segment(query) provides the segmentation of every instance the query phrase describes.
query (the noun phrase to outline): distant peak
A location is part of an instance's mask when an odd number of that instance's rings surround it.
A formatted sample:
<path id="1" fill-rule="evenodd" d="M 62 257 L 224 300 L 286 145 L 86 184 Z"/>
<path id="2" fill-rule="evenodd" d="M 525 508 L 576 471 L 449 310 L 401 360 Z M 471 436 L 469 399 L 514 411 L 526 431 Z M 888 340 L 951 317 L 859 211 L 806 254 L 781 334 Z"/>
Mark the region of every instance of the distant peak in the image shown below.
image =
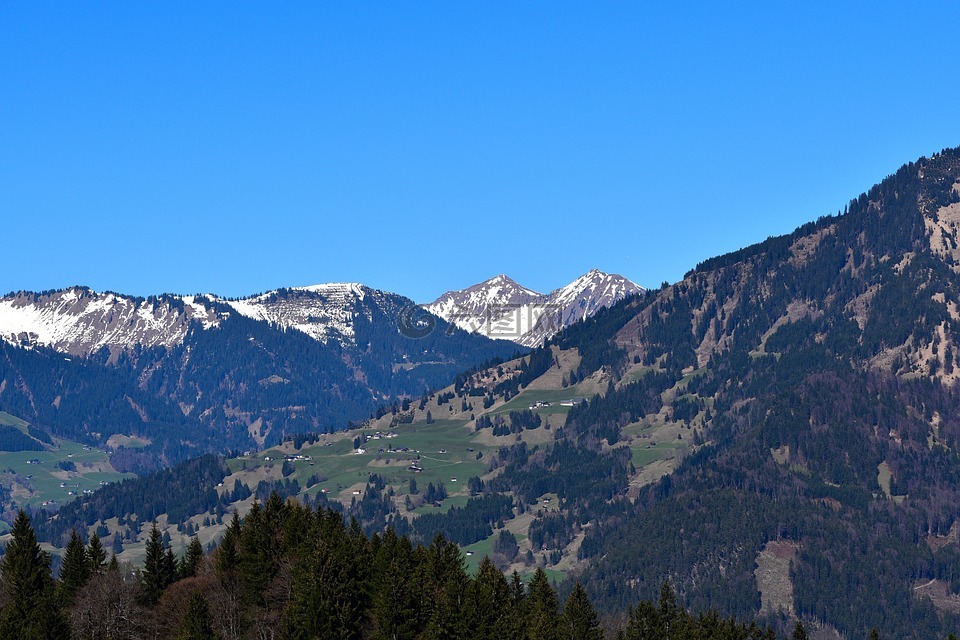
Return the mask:
<path id="1" fill-rule="evenodd" d="M 608 274 L 595 268 L 593 268 L 578 278 L 580 280 L 590 279 L 593 280 L 602 278 L 609 277 L 610 274 Z"/>
<path id="2" fill-rule="evenodd" d="M 595 268 L 593 268 L 575 280 L 574 282 L 595 281 L 607 279 L 615 280 L 619 281 L 630 282 L 628 279 L 618 274 L 610 274 Z"/>
<path id="3" fill-rule="evenodd" d="M 366 288 L 364 284 L 351 282 L 334 282 L 332 283 L 323 283 L 300 287 L 293 287 L 294 290 L 321 293 L 333 291 L 359 291 Z"/>

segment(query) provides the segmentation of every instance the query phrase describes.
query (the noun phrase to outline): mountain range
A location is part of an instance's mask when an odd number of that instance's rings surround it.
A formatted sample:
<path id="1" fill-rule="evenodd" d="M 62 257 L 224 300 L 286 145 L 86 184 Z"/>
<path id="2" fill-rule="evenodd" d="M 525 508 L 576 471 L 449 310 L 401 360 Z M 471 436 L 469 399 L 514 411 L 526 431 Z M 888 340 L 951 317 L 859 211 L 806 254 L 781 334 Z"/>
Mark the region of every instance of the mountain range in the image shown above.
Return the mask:
<path id="1" fill-rule="evenodd" d="M 152 460 L 170 463 L 201 452 L 256 447 L 279 442 L 285 434 L 338 429 L 369 416 L 378 406 L 402 397 L 416 397 L 449 383 L 457 372 L 491 359 L 509 357 L 524 348 L 511 342 L 494 341 L 481 333 L 472 335 L 423 310 L 408 298 L 351 282 L 276 290 L 235 300 L 209 295 L 137 297 L 79 287 L 43 292 L 15 292 L 0 298 L 0 336 L 5 356 L 0 366 L 0 408 L 52 431 L 91 444 L 103 445 L 113 436 L 134 436 L 150 443 L 147 451 L 124 453 L 135 462 L 120 466 L 135 469 Z M 596 287 L 606 276 L 592 271 L 565 290 L 567 306 L 580 305 L 581 316 L 614 301 L 606 288 Z M 566 323 L 576 320 L 572 312 L 565 315 Z M 110 396 L 99 390 L 110 386 Z"/>
<path id="2" fill-rule="evenodd" d="M 447 292 L 425 307 L 430 312 L 467 331 L 496 339 L 507 339 L 528 347 L 537 347 L 564 328 L 618 302 L 626 297 L 641 293 L 646 290 L 623 277 L 593 269 L 570 283 L 547 294 L 542 294 L 522 286 L 507 276 L 502 274 L 465 289 Z"/>
<path id="3" fill-rule="evenodd" d="M 272 436 L 260 450 L 224 458 L 205 456 L 169 470 L 107 487 L 36 517 L 40 537 L 62 547 L 71 530 L 101 533 L 125 558 L 136 559 L 153 518 L 181 546 L 195 532 L 206 545 L 219 541 L 231 510 L 246 516 L 273 493 L 339 511 L 368 532 L 390 530 L 426 544 L 438 533 L 462 546 L 469 568 L 486 554 L 504 571 L 548 569 L 566 593 L 579 581 L 606 617 L 619 619 L 638 601 L 655 599 L 666 581 L 691 610 L 759 620 L 785 632 L 801 619 L 817 638 L 889 637 L 940 640 L 960 628 L 960 391 L 957 386 L 960 328 L 960 149 L 950 149 L 905 165 L 832 215 L 824 216 L 792 232 L 699 263 L 679 282 L 625 298 L 557 331 L 538 348 L 462 368 L 434 391 L 410 398 L 397 393 L 348 431 Z M 102 348 L 77 362 L 47 348 L 5 347 L 4 358 L 47 357 L 38 371 L 57 368 L 58 389 L 73 389 L 83 377 L 73 366 L 96 366 L 100 385 L 143 379 L 122 403 L 148 411 L 191 376 L 233 380 L 237 373 L 217 369 L 213 355 L 278 334 L 321 344 L 301 331 L 280 331 L 222 301 L 210 304 L 211 314 L 231 314 L 215 328 L 189 331 L 180 346 L 169 347 L 182 368 L 167 367 L 149 354 L 162 347 L 127 350 L 118 356 Z M 502 277 L 436 302 L 452 321 L 484 317 L 486 305 L 525 305 L 536 294 Z M 422 309 L 408 307 L 402 321 L 408 334 L 452 334 L 480 350 L 514 345 L 453 329 Z M 48 380 L 16 405 L 23 382 L 5 377 L 0 408 L 43 428 L 52 423 L 27 416 L 32 407 L 56 405 Z M 235 415 L 247 380 L 204 399 L 201 415 Z M 231 327 L 234 341 L 193 342 Z M 361 321 L 354 332 L 355 347 L 371 344 Z M 277 359 L 291 346 L 277 341 L 267 352 Z M 343 355 L 357 357 L 343 342 L 327 339 Z M 99 406 L 77 406 L 75 411 L 92 416 Z M 5 487 L 20 470 L 2 472 Z M 101 375 L 109 362 L 116 379 Z"/>

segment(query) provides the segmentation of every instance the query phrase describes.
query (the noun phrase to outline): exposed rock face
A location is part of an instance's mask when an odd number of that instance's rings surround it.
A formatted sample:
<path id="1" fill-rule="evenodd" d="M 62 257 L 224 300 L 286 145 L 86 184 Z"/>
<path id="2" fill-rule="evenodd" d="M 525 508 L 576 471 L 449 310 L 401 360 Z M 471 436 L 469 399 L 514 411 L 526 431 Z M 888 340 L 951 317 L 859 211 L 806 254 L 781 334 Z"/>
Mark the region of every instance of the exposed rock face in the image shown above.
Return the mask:
<path id="1" fill-rule="evenodd" d="M 604 307 L 608 307 L 628 296 L 643 292 L 643 288 L 621 276 L 592 270 L 570 283 L 547 294 L 541 294 L 520 285 L 505 275 L 499 275 L 484 282 L 462 290 L 447 292 L 424 308 L 465 330 L 498 339 L 507 339 L 529 347 L 537 347 L 565 327 L 591 316 Z"/>

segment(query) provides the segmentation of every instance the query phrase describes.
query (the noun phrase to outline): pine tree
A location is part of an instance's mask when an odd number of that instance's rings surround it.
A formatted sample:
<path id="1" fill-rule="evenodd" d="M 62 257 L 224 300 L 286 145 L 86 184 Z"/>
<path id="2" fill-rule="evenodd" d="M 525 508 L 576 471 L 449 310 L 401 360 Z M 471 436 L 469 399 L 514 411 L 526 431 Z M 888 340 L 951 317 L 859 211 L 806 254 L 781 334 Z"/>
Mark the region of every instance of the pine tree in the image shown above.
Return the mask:
<path id="1" fill-rule="evenodd" d="M 463 609 L 465 604 L 469 581 L 458 546 L 446 540 L 442 534 L 438 533 L 431 544 L 425 551 L 425 560 L 423 569 L 426 575 L 426 584 L 421 586 L 427 598 L 427 628 L 422 636 L 425 640 L 436 639 L 456 640 L 467 636 L 466 622 Z"/>
<path id="2" fill-rule="evenodd" d="M 85 547 L 75 529 L 71 532 L 71 537 L 66 547 L 60 571 L 59 595 L 61 603 L 65 606 L 71 604 L 78 591 L 85 585 L 90 576 L 91 570 Z"/>
<path id="3" fill-rule="evenodd" d="M 187 609 L 177 635 L 177 640 L 213 640 L 217 637 L 212 628 L 209 607 L 206 600 L 199 591 L 195 591 L 191 596 L 188 602 Z"/>
<path id="4" fill-rule="evenodd" d="M 374 570 L 374 589 L 372 601 L 372 611 L 376 632 L 373 636 L 379 640 L 396 640 L 415 637 L 419 627 L 421 598 L 414 587 L 419 583 L 415 556 L 409 540 L 405 537 L 398 537 L 392 529 L 388 528 L 377 551 Z"/>
<path id="5" fill-rule="evenodd" d="M 511 638 L 521 638 L 526 634 L 527 622 L 528 599 L 525 587 L 521 577 L 516 570 L 511 575 L 509 586 L 509 614 L 505 624 L 507 628 L 507 636 Z"/>
<path id="6" fill-rule="evenodd" d="M 558 599 L 543 568 L 538 568 L 534 574 L 529 586 L 527 620 L 528 636 L 529 640 L 559 640 L 559 628 Z"/>
<path id="7" fill-rule="evenodd" d="M 364 580 L 365 557 L 345 528 L 339 513 L 317 513 L 313 527 L 311 548 L 295 567 L 292 597 L 281 624 L 280 637 L 289 640 L 328 638 L 335 640 L 355 640 L 361 637 L 362 622 L 368 602 Z"/>
<path id="8" fill-rule="evenodd" d="M 192 577 L 196 575 L 199 564 L 204 554 L 202 545 L 196 535 L 191 540 L 191 541 L 179 566 L 179 578 Z"/>
<path id="9" fill-rule="evenodd" d="M 466 615 L 468 624 L 475 640 L 498 640 L 507 636 L 508 621 L 512 608 L 510 588 L 503 574 L 488 557 L 484 557 L 479 566 L 476 576 L 469 589 Z"/>
<path id="10" fill-rule="evenodd" d="M 240 537 L 240 523 L 238 513 L 234 511 L 231 522 L 228 526 L 216 552 L 215 563 L 215 568 L 217 572 L 223 576 L 230 574 L 237 568 L 238 562 L 238 548 Z"/>
<path id="11" fill-rule="evenodd" d="M 794 640 L 807 640 L 808 636 L 802 623 L 798 620 L 795 625 L 795 627 L 791 637 Z"/>
<path id="12" fill-rule="evenodd" d="M 156 603 L 167 584 L 166 580 L 165 555 L 160 533 L 155 520 L 146 545 L 146 555 L 142 574 L 143 594 L 144 602 L 151 606 Z"/>
<path id="13" fill-rule="evenodd" d="M 55 595 L 54 584 L 51 577 L 49 556 L 41 550 L 27 514 L 20 509 L 13 525 L 11 538 L 0 566 L 0 577 L 3 581 L 8 601 L 0 612 L 0 638 L 17 638 L 23 640 L 33 640 L 69 638 L 70 630 L 60 611 Z"/>
<path id="14" fill-rule="evenodd" d="M 87 557 L 91 573 L 101 573 L 105 568 L 107 559 L 105 550 L 102 545 L 100 538 L 96 532 L 90 538 L 87 550 Z"/>
<path id="15" fill-rule="evenodd" d="M 116 554 L 111 554 L 110 560 L 107 566 L 107 571 L 119 571 L 119 563 Z"/>
<path id="16" fill-rule="evenodd" d="M 177 559 L 172 549 L 168 548 L 164 552 L 162 567 L 162 579 L 163 587 L 165 588 L 177 580 L 177 577 L 179 573 L 179 568 Z"/>
<path id="17" fill-rule="evenodd" d="M 237 560 L 240 578 L 243 585 L 244 601 L 248 604 L 262 604 L 262 594 L 274 576 L 274 567 L 271 561 L 272 554 L 276 552 L 276 541 L 272 535 L 272 528 L 278 524 L 267 518 L 264 508 L 258 503 L 254 502 L 243 524 Z"/>
<path id="18" fill-rule="evenodd" d="M 585 590 L 578 581 L 565 604 L 563 612 L 563 626 L 567 640 L 602 640 L 603 633 L 599 626 L 596 613 L 590 602 Z"/>

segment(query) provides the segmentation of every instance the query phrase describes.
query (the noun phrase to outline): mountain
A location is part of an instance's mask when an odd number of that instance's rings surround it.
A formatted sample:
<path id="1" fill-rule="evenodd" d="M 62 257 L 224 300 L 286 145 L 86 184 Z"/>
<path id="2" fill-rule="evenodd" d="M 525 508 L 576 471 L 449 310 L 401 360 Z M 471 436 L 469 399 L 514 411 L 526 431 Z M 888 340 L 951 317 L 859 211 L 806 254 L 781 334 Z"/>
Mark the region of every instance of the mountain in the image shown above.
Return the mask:
<path id="1" fill-rule="evenodd" d="M 11 293 L 0 299 L 0 339 L 22 346 L 43 345 L 64 353 L 88 356 L 104 348 L 111 351 L 135 347 L 170 347 L 183 341 L 192 325 L 214 326 L 220 321 L 205 304 L 205 298 L 165 296 L 144 299 L 107 292 L 97 293 L 85 287 L 73 287 L 67 289 L 40 293 L 24 292 Z"/>
<path id="2" fill-rule="evenodd" d="M 758 615 L 783 628 L 798 616 L 827 637 L 865 637 L 873 626 L 885 637 L 942 638 L 957 628 L 960 586 L 960 396 L 956 383 L 960 324 L 960 269 L 954 255 L 960 205 L 960 150 L 950 150 L 909 164 L 849 203 L 845 211 L 736 252 L 705 261 L 672 286 L 630 297 L 562 330 L 525 357 L 459 374 L 452 385 L 418 402 L 387 405 L 378 417 L 349 432 L 289 440 L 259 457 L 229 461 L 222 483 L 233 490 L 213 496 L 223 510 L 246 509 L 245 492 L 270 492 L 337 505 L 371 532 L 388 526 L 422 540 L 441 530 L 477 556 L 492 550 L 501 568 L 528 572 L 540 564 L 583 584 L 601 609 L 613 616 L 643 598 L 654 598 L 666 579 L 694 612 L 713 608 L 744 619 Z M 44 535 L 61 540 L 70 522 L 108 521 L 128 500 L 118 498 L 99 511 L 72 506 Z"/>
<path id="3" fill-rule="evenodd" d="M 960 149 L 951 149 L 906 165 L 849 203 L 843 211 L 807 224 L 793 232 L 702 262 L 676 284 L 625 299 L 565 328 L 525 356 L 460 372 L 450 385 L 418 400 L 396 399 L 348 432 L 292 436 L 268 450 L 225 460 L 207 459 L 197 482 L 185 481 L 186 470 L 123 482 L 64 506 L 55 517 L 38 517 L 41 537 L 61 545 L 72 529 L 101 530 L 134 558 L 146 536 L 135 514 L 138 496 L 151 496 L 146 517 L 167 515 L 163 530 L 181 542 L 198 526 L 205 544 L 224 532 L 223 514 L 251 511 L 251 497 L 264 499 L 272 492 L 340 510 L 368 532 L 391 530 L 428 542 L 437 531 L 466 548 L 468 567 L 488 553 L 502 570 L 528 573 L 547 566 L 567 593 L 578 580 L 604 614 L 616 619 L 642 599 L 655 599 L 665 581 L 695 613 L 714 609 L 739 619 L 759 618 L 785 632 L 800 618 L 821 638 L 862 638 L 876 627 L 881 637 L 941 640 L 960 626 L 960 391 L 956 361 L 960 338 Z"/>
<path id="4" fill-rule="evenodd" d="M 529 347 L 539 346 L 563 328 L 593 315 L 600 309 L 610 306 L 626 297 L 643 292 L 643 288 L 618 275 L 607 274 L 594 269 L 567 285 L 544 295 L 523 287 L 503 274 L 462 290 L 447 292 L 424 308 L 465 330 L 497 339 L 507 339 Z"/>
<path id="5" fill-rule="evenodd" d="M 211 296 L 163 296 L 140 298 L 76 287 L 60 291 L 11 294 L 0 299 L 0 407 L 56 435 L 93 445 L 105 445 L 112 436 L 134 436 L 149 443 L 145 450 L 122 453 L 135 462 L 118 465 L 123 470 L 179 460 L 207 451 L 253 448 L 280 441 L 285 433 L 334 430 L 369 416 L 377 407 L 398 397 L 416 397 L 448 383 L 457 372 L 482 362 L 515 354 L 517 346 L 461 331 L 423 311 L 407 298 L 355 284 L 331 284 L 295 289 L 282 289 L 234 301 Z"/>
<path id="6" fill-rule="evenodd" d="M 324 344 L 331 340 L 345 347 L 356 346 L 356 324 L 370 321 L 376 315 L 386 314 L 396 321 L 400 318 L 402 310 L 413 306 L 407 298 L 354 283 L 330 283 L 297 288 L 286 288 L 237 299 L 228 299 L 210 295 L 180 296 L 167 294 L 143 298 L 109 292 L 99 293 L 82 286 L 40 293 L 16 292 L 0 298 L 0 338 L 21 346 L 42 345 L 64 353 L 88 356 L 102 349 L 115 353 L 135 348 L 170 347 L 183 343 L 191 328 L 209 329 L 218 326 L 234 312 L 248 318 L 266 322 L 283 329 L 295 329 Z"/>
<path id="7" fill-rule="evenodd" d="M 530 304 L 544 295 L 521 286 L 517 282 L 502 274 L 465 289 L 444 293 L 432 303 L 426 306 L 427 310 L 467 331 L 476 332 L 482 324 L 489 321 L 489 316 L 498 316 L 504 307 L 509 308 Z"/>
<path id="8" fill-rule="evenodd" d="M 323 343 L 333 340 L 346 347 L 357 345 L 356 325 L 361 315 L 367 321 L 372 320 L 374 308 L 396 320 L 400 317 L 401 310 L 412 306 L 408 299 L 373 289 L 357 283 L 330 283 L 298 288 L 284 289 L 246 298 L 223 301 L 244 316 L 300 331 Z"/>
<path id="9" fill-rule="evenodd" d="M 696 609 L 714 605 L 737 615 L 778 608 L 826 624 L 848 637 L 864 637 L 874 625 L 887 637 L 936 638 L 956 628 L 960 586 L 952 576 L 959 569 L 960 398 L 955 360 L 960 333 L 960 268 L 955 254 L 960 207 L 960 151 L 952 149 L 907 165 L 854 200 L 838 215 L 824 217 L 791 233 L 700 264 L 681 281 L 642 299 L 633 299 L 562 334 L 554 343 L 561 349 L 577 348 L 586 372 L 600 365 L 615 383 L 579 416 L 571 412 L 564 427 L 569 435 L 618 441 L 638 424 L 647 429 L 659 419 L 680 424 L 678 437 L 694 445 L 670 475 L 639 491 L 626 512 L 589 531 L 578 550 L 591 593 L 616 593 L 616 606 L 623 606 L 667 577 Z"/>

